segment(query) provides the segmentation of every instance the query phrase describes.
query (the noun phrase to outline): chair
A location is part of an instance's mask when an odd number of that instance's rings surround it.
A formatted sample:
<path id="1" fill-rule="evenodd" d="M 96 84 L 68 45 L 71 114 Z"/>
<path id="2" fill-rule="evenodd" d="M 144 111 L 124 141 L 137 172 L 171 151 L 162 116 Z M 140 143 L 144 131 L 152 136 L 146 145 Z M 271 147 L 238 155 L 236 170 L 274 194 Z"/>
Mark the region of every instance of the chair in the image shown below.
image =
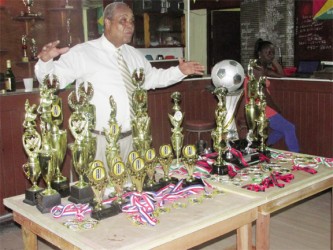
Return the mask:
<path id="1" fill-rule="evenodd" d="M 188 144 L 188 139 L 191 133 L 196 133 L 197 135 L 197 141 L 200 141 L 201 139 L 201 134 L 204 133 L 211 133 L 212 131 L 215 127 L 215 121 L 211 121 L 196 119 L 192 119 L 194 120 L 189 120 L 185 121 L 184 128 L 187 133 L 187 135 L 186 140 Z"/>

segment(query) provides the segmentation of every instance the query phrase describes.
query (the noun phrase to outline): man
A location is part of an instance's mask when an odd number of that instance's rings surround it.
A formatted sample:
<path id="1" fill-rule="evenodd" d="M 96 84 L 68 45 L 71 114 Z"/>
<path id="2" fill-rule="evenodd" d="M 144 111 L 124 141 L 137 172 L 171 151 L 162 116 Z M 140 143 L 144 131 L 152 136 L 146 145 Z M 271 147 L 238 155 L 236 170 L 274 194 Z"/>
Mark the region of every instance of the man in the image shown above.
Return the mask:
<path id="1" fill-rule="evenodd" d="M 136 68 L 143 68 L 145 75 L 145 82 L 143 86 L 146 89 L 152 89 L 160 87 L 165 87 L 178 82 L 188 75 L 193 74 L 202 75 L 204 70 L 203 66 L 196 62 L 184 62 L 183 59 L 179 59 L 179 66 L 170 68 L 165 70 L 153 68 L 141 53 L 132 46 L 127 45 L 132 39 L 134 28 L 134 16 L 132 11 L 127 4 L 120 2 L 114 2 L 105 7 L 104 14 L 104 33 L 100 38 L 77 45 L 70 49 L 68 47 L 62 48 L 57 48 L 59 41 L 52 42 L 44 46 L 38 56 L 39 60 L 35 67 L 35 73 L 39 81 L 42 81 L 46 74 L 54 74 L 58 76 L 61 88 L 76 80 L 78 85 L 83 82 L 91 82 L 95 91 L 91 103 L 96 106 L 96 123 L 95 132 L 97 135 L 97 148 L 96 159 L 102 160 L 105 164 L 105 155 L 106 141 L 104 136 L 101 132 L 104 128 L 108 128 L 108 122 L 110 110 L 109 98 L 111 94 L 117 104 L 117 121 L 123 130 L 120 141 L 119 139 L 121 155 L 125 162 L 128 153 L 132 150 L 132 141 L 130 119 L 130 104 L 124 81 L 118 64 L 117 49 L 120 49 L 122 55 L 127 65 L 129 72 L 133 72 Z M 62 55 L 58 61 L 53 61 L 53 58 Z"/>

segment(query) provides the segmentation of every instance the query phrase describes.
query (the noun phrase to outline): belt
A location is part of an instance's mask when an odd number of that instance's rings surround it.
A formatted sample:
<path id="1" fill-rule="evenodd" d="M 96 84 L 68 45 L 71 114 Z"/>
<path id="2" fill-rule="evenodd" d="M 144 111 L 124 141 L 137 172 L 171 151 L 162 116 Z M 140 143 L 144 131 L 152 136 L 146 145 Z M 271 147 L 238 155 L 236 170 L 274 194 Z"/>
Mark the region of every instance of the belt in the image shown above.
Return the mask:
<path id="1" fill-rule="evenodd" d="M 131 135 L 132 133 L 132 131 L 126 131 L 128 132 L 121 133 L 119 139 L 122 139 L 127 137 Z M 94 134 L 101 135 L 105 136 L 105 132 L 103 131 L 92 130 L 92 131 Z"/>

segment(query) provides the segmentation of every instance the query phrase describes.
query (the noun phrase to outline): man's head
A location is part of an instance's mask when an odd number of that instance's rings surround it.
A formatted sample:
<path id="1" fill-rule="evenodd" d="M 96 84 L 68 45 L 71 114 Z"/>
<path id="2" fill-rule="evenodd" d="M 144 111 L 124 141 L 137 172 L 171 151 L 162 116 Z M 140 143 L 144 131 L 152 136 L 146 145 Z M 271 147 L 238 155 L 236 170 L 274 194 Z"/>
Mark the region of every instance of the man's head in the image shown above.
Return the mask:
<path id="1" fill-rule="evenodd" d="M 134 32 L 134 16 L 132 11 L 126 3 L 120 2 L 115 2 L 106 6 L 104 13 L 104 34 L 107 39 L 117 48 L 124 44 L 130 43 Z"/>

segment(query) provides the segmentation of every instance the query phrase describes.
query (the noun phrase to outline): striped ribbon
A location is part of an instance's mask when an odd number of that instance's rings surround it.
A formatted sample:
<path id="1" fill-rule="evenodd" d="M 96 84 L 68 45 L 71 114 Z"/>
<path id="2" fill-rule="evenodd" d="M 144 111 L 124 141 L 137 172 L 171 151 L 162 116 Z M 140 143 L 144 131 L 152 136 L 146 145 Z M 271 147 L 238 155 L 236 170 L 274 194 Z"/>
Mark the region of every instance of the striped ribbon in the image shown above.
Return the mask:
<path id="1" fill-rule="evenodd" d="M 118 64 L 125 86 L 128 96 L 130 108 L 130 114 L 131 120 L 134 116 L 133 104 L 132 97 L 133 93 L 135 89 L 135 87 L 132 82 L 131 74 L 130 73 L 127 65 L 122 55 L 120 48 L 118 48 L 116 53 L 117 55 L 117 60 Z"/>
<path id="2" fill-rule="evenodd" d="M 74 215 L 79 221 L 82 221 L 84 219 L 84 215 L 87 213 L 90 213 L 92 210 L 89 204 L 77 204 L 72 203 L 65 205 L 66 206 L 62 205 L 54 206 L 50 211 L 54 218 L 59 218 L 65 216 L 70 216 Z"/>

